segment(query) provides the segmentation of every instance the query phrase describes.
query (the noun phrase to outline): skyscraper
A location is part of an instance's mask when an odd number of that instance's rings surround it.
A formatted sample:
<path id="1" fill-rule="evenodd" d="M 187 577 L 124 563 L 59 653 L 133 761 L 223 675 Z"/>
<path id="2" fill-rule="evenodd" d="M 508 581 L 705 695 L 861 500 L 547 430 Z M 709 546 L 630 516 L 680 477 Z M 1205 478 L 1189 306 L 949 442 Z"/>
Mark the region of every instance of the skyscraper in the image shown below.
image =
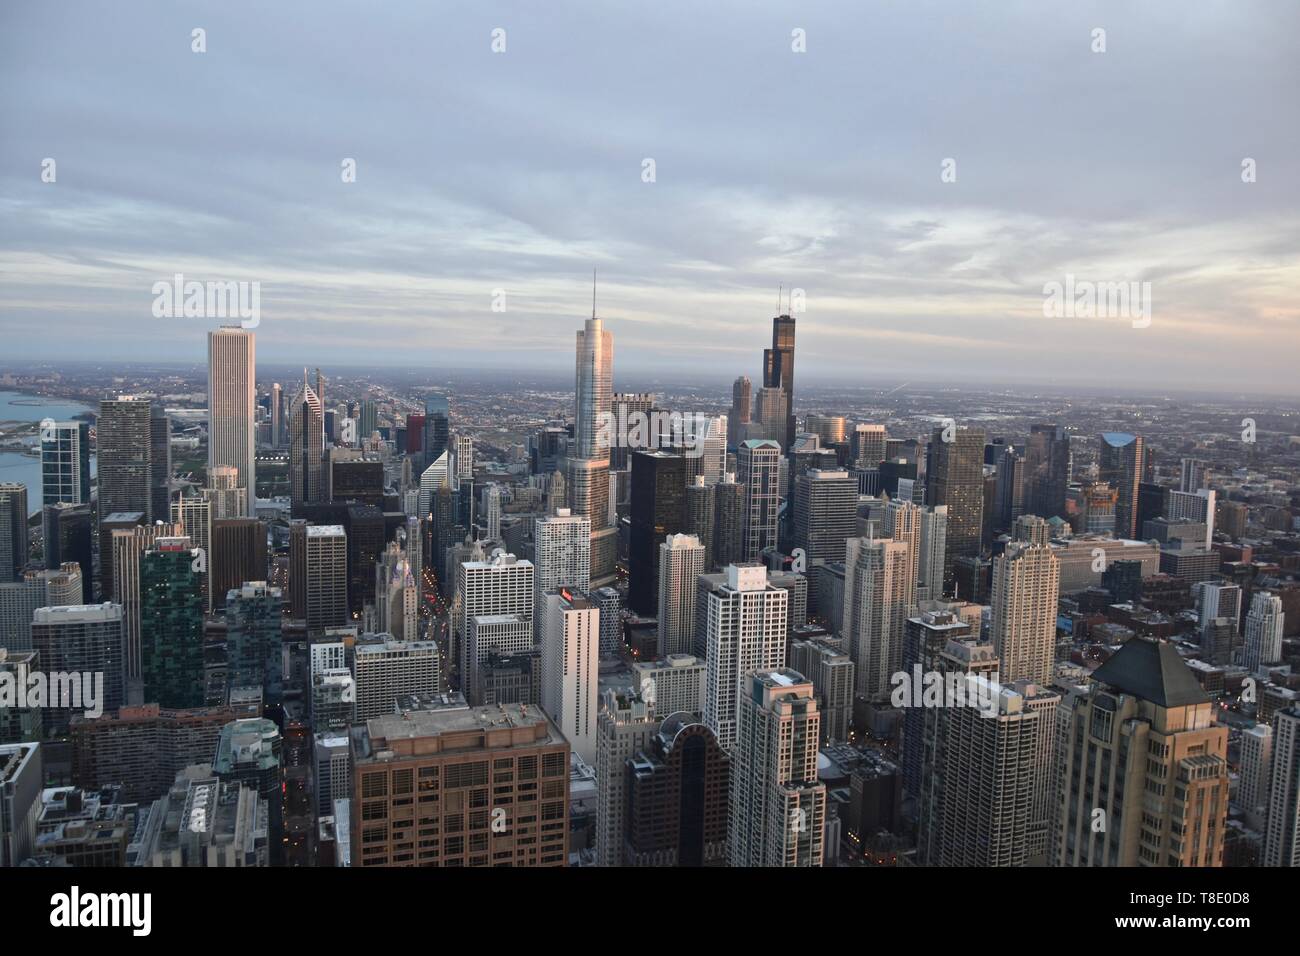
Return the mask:
<path id="1" fill-rule="evenodd" d="M 621 691 L 611 688 L 603 691 L 597 723 L 597 754 L 595 764 L 597 787 L 596 857 L 598 866 L 619 866 L 624 864 L 625 825 L 629 776 L 627 763 L 636 753 L 647 745 L 661 723 L 656 719 L 654 706 L 629 687 Z"/>
<path id="2" fill-rule="evenodd" d="M 659 546 L 667 535 L 678 534 L 684 530 L 686 522 L 687 459 L 682 454 L 657 451 L 636 451 L 632 457 L 628 543 L 629 605 L 637 613 L 648 616 L 655 614 L 658 606 Z"/>
<path id="3" fill-rule="evenodd" d="M 106 517 L 118 513 L 141 513 L 146 524 L 154 519 L 165 520 L 166 514 L 153 515 L 151 458 L 151 408 L 147 399 L 130 396 L 101 400 L 96 427 L 97 467 L 97 512 L 100 520 L 99 547 L 101 557 L 111 549 L 111 534 L 103 529 Z"/>
<path id="4" fill-rule="evenodd" d="M 1246 621 L 1241 663 L 1249 673 L 1255 673 L 1262 665 L 1278 662 L 1282 659 L 1282 646 L 1285 616 L 1281 599 L 1277 595 L 1266 592 L 1258 592 L 1253 595 Z"/>
<path id="5" fill-rule="evenodd" d="M 42 503 L 46 506 L 58 503 L 87 504 L 91 499 L 90 452 L 89 426 L 87 422 L 75 421 L 41 425 Z"/>
<path id="6" fill-rule="evenodd" d="M 591 575 L 593 586 L 602 586 L 613 582 L 617 557 L 616 534 L 607 534 L 609 510 L 610 423 L 613 369 L 613 335 L 603 329 L 603 321 L 597 317 L 593 315 L 576 334 L 575 390 L 576 410 L 574 442 L 568 464 L 567 481 L 572 511 L 576 515 L 590 519 L 592 528 Z"/>
<path id="7" fill-rule="evenodd" d="M 1194 493 L 1207 487 L 1208 466 L 1204 460 L 1195 458 L 1186 457 L 1181 460 L 1181 470 L 1179 490 L 1184 493 Z"/>
<path id="8" fill-rule="evenodd" d="M 844 603 L 842 630 L 847 637 L 849 653 L 855 665 L 858 692 L 872 699 L 882 699 L 889 694 L 891 675 L 900 670 L 905 623 L 910 613 L 908 595 L 915 585 L 910 580 L 912 561 L 907 540 L 852 538 L 847 541 L 845 567 Z"/>
<path id="9" fill-rule="evenodd" d="M 171 469 L 170 422 L 162 405 L 154 401 L 150 407 L 149 427 L 150 431 L 150 486 L 151 516 L 154 521 L 165 520 L 169 512 Z"/>
<path id="10" fill-rule="evenodd" d="M 1279 867 L 1300 867 L 1300 706 L 1291 706 L 1275 714 L 1272 775 L 1262 862 L 1264 866 Z"/>
<path id="11" fill-rule="evenodd" d="M 795 478 L 793 546 L 804 549 L 810 574 L 814 565 L 842 561 L 845 554 L 845 542 L 855 534 L 857 519 L 857 480 L 845 470 L 827 470 L 814 468 Z"/>
<path id="12" fill-rule="evenodd" d="M 0 582 L 11 582 L 19 579 L 26 568 L 29 555 L 28 514 L 28 498 L 26 486 L 19 483 L 0 483 Z"/>
<path id="13" fill-rule="evenodd" d="M 563 588 L 544 593 L 545 609 L 540 642 L 543 668 L 541 695 L 542 707 L 555 721 L 574 750 L 590 765 L 596 762 L 596 723 L 598 710 L 600 610 L 584 593 Z"/>
<path id="14" fill-rule="evenodd" d="M 746 512 L 747 488 L 736 480 L 734 473 L 726 473 L 722 482 L 713 487 L 714 523 L 712 542 L 712 564 L 717 567 L 725 567 L 730 564 L 743 563 L 746 559 L 745 518 Z"/>
<path id="15" fill-rule="evenodd" d="M 38 653 L 41 669 L 48 674 L 96 675 L 97 682 L 102 674 L 102 695 L 95 703 L 106 713 L 114 711 L 125 703 L 124 692 L 122 610 L 121 605 L 107 603 L 99 605 L 77 605 L 46 607 L 35 610 L 32 620 L 32 647 Z M 80 702 L 51 700 L 44 719 L 47 732 L 65 733 L 73 715 L 84 712 L 92 703 L 84 699 Z M 72 707 L 72 703 L 80 703 L 81 707 Z"/>
<path id="16" fill-rule="evenodd" d="M 297 515 L 304 504 L 325 500 L 322 480 L 322 461 L 324 450 L 324 411 L 321 400 L 307 383 L 304 373 L 304 381 L 291 403 L 289 433 L 290 454 L 289 463 L 290 492 L 292 513 Z"/>
<path id="17" fill-rule="evenodd" d="M 705 549 L 697 537 L 683 534 L 669 534 L 659 547 L 658 602 L 658 655 L 662 657 L 671 654 L 689 654 L 693 647 L 696 626 L 697 579 L 705 570 Z"/>
<path id="18" fill-rule="evenodd" d="M 917 601 L 938 600 L 944 596 L 944 574 L 947 533 L 947 506 L 926 506 L 920 514 L 919 553 L 917 564 Z"/>
<path id="19" fill-rule="evenodd" d="M 574 515 L 566 508 L 557 510 L 557 514 L 534 519 L 534 593 L 533 616 L 536 634 L 541 633 L 541 616 L 545 608 L 544 593 L 563 586 L 586 593 L 590 585 L 591 521 L 587 518 Z"/>
<path id="20" fill-rule="evenodd" d="M 256 430 L 255 423 L 256 389 L 255 337 L 253 332 L 237 326 L 220 328 L 208 333 L 208 469 L 227 465 L 238 469 L 237 486 L 246 490 L 245 514 L 251 515 L 255 494 L 255 458 Z"/>
<path id="21" fill-rule="evenodd" d="M 1109 432 L 1100 434 L 1099 443 L 1098 480 L 1109 484 L 1117 490 L 1115 533 L 1117 537 L 1134 539 L 1140 530 L 1137 525 L 1139 483 L 1144 479 L 1145 464 L 1144 441 L 1142 437 L 1126 433 Z"/>
<path id="22" fill-rule="evenodd" d="M 1171 644 L 1133 636 L 1092 675 L 1093 683 L 1083 692 L 1073 695 L 1065 718 L 1057 802 L 1061 823 L 1054 855 L 1057 866 L 1221 866 L 1228 804 L 1227 726 L 1215 722 L 1214 706 Z M 1109 773 L 1095 773 L 1095 767 L 1113 767 Z"/>
<path id="23" fill-rule="evenodd" d="M 782 442 L 783 447 L 790 448 L 794 443 L 796 423 L 793 408 L 795 341 L 796 321 L 790 314 L 773 317 L 772 348 L 764 350 L 764 388 L 779 388 L 784 392 L 788 422 Z"/>
<path id="24" fill-rule="evenodd" d="M 1014 544 L 994 560 L 993 569 L 991 636 L 1002 667 L 1002 682 L 1009 684 L 1023 679 L 1045 686 L 1052 681 L 1055 659 L 1056 629 L 1060 564 L 1049 544 Z"/>
<path id="25" fill-rule="evenodd" d="M 280 589 L 267 586 L 266 581 L 252 581 L 230 591 L 224 601 L 225 609 L 228 679 L 228 687 L 255 687 L 263 689 L 265 704 L 279 704 L 283 698 L 283 679 L 281 626 L 282 594 Z"/>
<path id="26" fill-rule="evenodd" d="M 1055 712 L 1061 698 L 1028 682 L 1000 686 L 985 675 L 962 675 L 964 700 L 979 702 L 979 706 L 947 706 L 938 716 L 942 745 L 934 751 L 940 761 L 926 768 L 926 774 L 935 777 L 938 806 L 926 863 L 942 866 L 1016 867 L 1045 862 L 1051 816 L 1049 801 L 1055 737 Z"/>
<path id="27" fill-rule="evenodd" d="M 533 621 L 535 592 L 535 569 L 532 563 L 502 551 L 495 551 L 489 558 L 459 562 L 456 569 L 457 578 L 453 611 L 453 630 L 452 650 L 454 661 L 460 666 L 463 678 L 468 676 L 467 669 L 476 663 L 468 657 L 468 622 L 475 617 L 497 615 L 516 615 L 527 621 Z"/>
<path id="28" fill-rule="evenodd" d="M 203 558 L 199 574 L 203 595 L 205 612 L 211 612 L 214 598 L 210 585 L 212 524 L 211 503 L 205 496 L 187 496 L 183 494 L 171 504 L 171 519 L 173 524 L 179 524 L 184 535 L 190 538 L 192 547 L 202 552 Z"/>
<path id="29" fill-rule="evenodd" d="M 928 447 L 926 503 L 935 506 L 947 506 L 947 544 L 945 556 L 945 586 L 951 585 L 953 562 L 957 556 L 972 556 L 980 554 L 983 517 L 983 460 L 985 435 L 982 430 L 968 427 L 952 428 L 936 427 Z"/>
<path id="30" fill-rule="evenodd" d="M 309 631 L 322 631 L 327 628 L 344 626 L 348 620 L 348 545 L 347 536 L 342 525 L 308 525 L 305 530 L 305 619 Z"/>
<path id="31" fill-rule="evenodd" d="M 1024 454 L 1024 491 L 1026 512 L 1045 518 L 1050 518 L 1064 513 L 1067 488 L 1070 476 L 1070 444 L 1068 435 L 1063 427 L 1055 424 L 1037 424 L 1032 426 Z"/>
<path id="32" fill-rule="evenodd" d="M 733 753 L 729 822 L 730 864 L 734 866 L 801 867 L 823 865 L 827 793 L 817 774 L 821 718 L 812 684 L 795 670 L 762 668 L 745 674 L 740 696 L 736 742 Z"/>
<path id="33" fill-rule="evenodd" d="M 887 434 L 885 425 L 863 423 L 858 423 L 854 427 L 850 442 L 850 455 L 855 469 L 860 470 L 876 468 L 885 460 Z"/>
<path id="34" fill-rule="evenodd" d="M 728 415 L 727 444 L 729 448 L 737 448 L 744 435 L 744 428 L 751 422 L 752 408 L 752 387 L 750 379 L 745 376 L 740 376 L 733 382 L 731 408 Z"/>
<path id="35" fill-rule="evenodd" d="M 94 568 L 93 559 L 94 522 L 90 504 L 75 505 L 64 503 L 56 503 L 42 508 L 42 522 L 46 569 L 58 569 L 63 563 L 74 562 L 80 566 L 85 593 L 84 600 L 93 599 Z"/>
<path id="36" fill-rule="evenodd" d="M 777 532 L 780 497 L 780 472 L 781 446 L 773 440 L 747 440 L 742 442 L 737 455 L 737 481 L 744 487 L 745 503 L 742 515 L 742 533 L 744 541 L 744 562 L 757 561 L 764 550 L 777 545 Z"/>
<path id="37" fill-rule="evenodd" d="M 648 742 L 627 764 L 628 779 L 623 864 L 629 866 L 721 866 L 727 864 L 728 805 L 730 762 L 710 728 L 682 713 L 669 714 Z"/>
<path id="38" fill-rule="evenodd" d="M 788 592 L 770 583 L 766 567 L 729 565 L 722 574 L 699 576 L 700 605 L 697 612 L 697 625 L 704 634 L 707 664 L 704 721 L 715 734 L 721 746 L 730 754 L 736 742 L 738 712 L 746 675 L 756 670 L 784 668 L 786 659 Z"/>
<path id="39" fill-rule="evenodd" d="M 698 538 L 705 551 L 705 570 L 711 569 L 713 562 L 713 542 L 716 518 L 716 484 L 706 484 L 703 475 L 696 475 L 686 489 L 686 499 L 685 532 Z"/>
<path id="40" fill-rule="evenodd" d="M 144 699 L 166 708 L 200 707 L 204 704 L 203 603 L 198 562 L 200 556 L 187 537 L 159 537 L 141 557 L 139 567 L 141 671 Z"/>
<path id="41" fill-rule="evenodd" d="M 160 539 L 177 538 L 184 534 L 180 524 L 156 524 L 144 526 L 114 527 L 111 520 L 104 523 L 104 527 L 112 529 L 109 548 L 112 585 L 110 591 L 114 600 L 122 606 L 124 625 L 124 648 L 127 700 L 129 704 L 145 703 L 143 676 L 142 601 L 143 592 L 141 572 L 143 555 Z M 101 566 L 104 557 L 101 553 Z"/>

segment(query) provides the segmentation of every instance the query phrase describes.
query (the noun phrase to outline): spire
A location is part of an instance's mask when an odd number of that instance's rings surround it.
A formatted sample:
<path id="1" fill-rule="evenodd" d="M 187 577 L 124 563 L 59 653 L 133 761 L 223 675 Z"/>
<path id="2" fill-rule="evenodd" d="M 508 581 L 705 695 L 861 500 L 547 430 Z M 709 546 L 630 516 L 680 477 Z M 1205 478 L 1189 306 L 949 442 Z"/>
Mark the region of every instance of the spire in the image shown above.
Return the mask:
<path id="1" fill-rule="evenodd" d="M 592 313 L 592 319 L 596 319 L 596 268 L 593 266 L 593 290 Z"/>

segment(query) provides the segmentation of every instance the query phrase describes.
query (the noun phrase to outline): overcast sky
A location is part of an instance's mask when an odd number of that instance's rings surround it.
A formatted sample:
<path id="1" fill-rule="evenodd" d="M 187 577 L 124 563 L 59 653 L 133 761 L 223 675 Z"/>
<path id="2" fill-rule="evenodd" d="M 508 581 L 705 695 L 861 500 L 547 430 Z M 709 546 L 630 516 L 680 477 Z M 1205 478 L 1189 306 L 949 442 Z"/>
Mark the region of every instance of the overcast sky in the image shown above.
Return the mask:
<path id="1" fill-rule="evenodd" d="M 59 2 L 0 4 L 0 356 L 20 358 L 203 360 L 205 318 L 154 318 L 152 284 L 179 272 L 194 280 L 260 282 L 259 357 L 268 362 L 571 368 L 574 330 L 590 311 L 592 267 L 599 269 L 598 310 L 615 336 L 615 372 L 660 367 L 711 376 L 756 375 L 781 284 L 803 290 L 807 310 L 798 315 L 798 379 L 897 380 L 955 376 L 963 381 L 1126 384 L 1143 375 L 1159 385 L 1284 392 L 1295 385 L 1300 354 L 1300 5 L 1291 0 L 1097 2 L 609 2 Z M 1127 318 L 1044 318 L 1043 285 L 1070 275 L 1092 282 L 1151 282 L 1151 325 L 1139 329 Z M 56 182 L 41 182 L 43 159 L 56 160 Z M 194 28 L 206 30 L 206 53 L 192 52 Z M 1243 159 L 1255 160 L 1257 182 L 1242 182 Z M 956 160 L 956 182 L 942 182 L 941 163 Z M 342 182 L 343 160 L 356 160 L 356 182 Z M 505 53 L 492 52 L 493 29 L 505 30 Z M 793 30 L 805 31 L 806 53 L 792 51 Z M 492 310 L 495 289 L 505 289 L 505 313 Z M 645 159 L 654 159 L 655 182 L 642 181 Z"/>

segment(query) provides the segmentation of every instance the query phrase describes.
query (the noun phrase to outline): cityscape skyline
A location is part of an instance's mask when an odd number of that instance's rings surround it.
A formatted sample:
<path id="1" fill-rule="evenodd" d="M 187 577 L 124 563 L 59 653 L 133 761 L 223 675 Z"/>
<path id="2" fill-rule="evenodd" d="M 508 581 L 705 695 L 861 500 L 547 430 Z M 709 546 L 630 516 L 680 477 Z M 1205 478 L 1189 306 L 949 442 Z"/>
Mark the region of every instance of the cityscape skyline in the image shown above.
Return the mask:
<path id="1" fill-rule="evenodd" d="M 1300 19 L 1293 5 L 1263 4 L 1272 16 L 1219 8 L 1169 29 L 1168 8 L 956 11 L 932 3 L 866 13 L 847 5 L 754 12 L 688 10 L 693 29 L 669 33 L 657 14 L 571 9 L 553 17 L 505 6 L 436 16 L 407 5 L 314 23 L 311 44 L 293 44 L 300 71 L 329 78 L 311 87 L 289 81 L 279 51 L 298 19 L 284 10 L 183 12 L 145 3 L 108 17 L 93 5 L 7 10 L 0 75 L 32 95 L 0 104 L 7 139 L 0 146 L 0 261 L 12 277 L 0 299 L 0 330 L 57 323 L 78 346 L 106 359 L 164 360 L 182 352 L 195 320 L 152 315 L 153 284 L 173 277 L 261 284 L 261 359 L 286 362 L 310 338 L 320 363 L 395 358 L 390 338 L 429 361 L 527 367 L 559 337 L 582 308 L 590 268 L 600 269 L 598 312 L 619 330 L 627 370 L 665 364 L 699 373 L 742 358 L 766 332 L 752 317 L 776 311 L 777 287 L 801 290 L 800 364 L 805 382 L 820 376 L 964 376 L 973 361 L 999 381 L 1078 383 L 1239 379 L 1264 392 L 1283 391 L 1292 377 L 1286 355 L 1299 347 L 1300 147 L 1293 124 L 1275 122 L 1300 72 L 1281 39 Z M 1150 282 L 1150 325 L 1134 329 L 1125 318 L 1045 318 L 1045 285 L 1074 278 L 1097 283 Z M 62 54 L 103 79 L 73 101 L 28 38 L 59 21 Z M 1103 147 L 1051 132 L 1059 117 L 1105 117 Z M 20 336 L 9 355 L 22 360 L 58 358 L 40 336 Z M 398 24 L 416 40 L 371 63 Z M 841 111 L 812 92 L 834 88 L 856 106 Z M 239 143 L 239 162 L 215 161 L 214 147 Z M 178 127 L 160 142 L 152 116 L 172 116 Z M 1068 341 L 1070 361 L 1039 370 Z M 423 57 L 419 36 L 437 40 L 438 58 Z M 204 52 L 191 51 L 192 29 L 206 30 Z M 250 98 L 251 91 L 276 104 L 274 118 Z M 56 180 L 42 182 L 43 160 L 57 162 Z M 948 29 L 922 33 L 940 9 Z M 1095 28 L 1106 29 L 1105 52 L 1093 51 Z M 1255 181 L 1243 181 L 1243 160 L 1258 164 Z M 238 63 L 238 84 L 214 84 Z M 344 161 L 355 161 L 355 181 L 341 181 Z"/>
<path id="2" fill-rule="evenodd" d="M 371 915 L 292 916 L 346 869 L 621 868 L 587 902 L 622 912 L 642 869 L 696 870 L 707 895 L 736 870 L 832 868 L 886 912 L 955 868 L 1004 868 L 1030 908 L 1093 942 L 1093 928 L 1239 928 L 1286 919 L 1287 869 L 1300 868 L 1300 196 L 1299 60 L 1300 6 L 1265 0 L 1182 9 L 1168 0 L 1118 10 L 1099 0 L 1055 10 L 1016 0 L 977 9 L 949 0 L 655 6 L 480 4 L 448 11 L 409 0 L 293 7 L 143 0 L 120 11 L 74 0 L 0 12 L 0 129 L 0 578 L 0 870 L 25 869 L 7 899 L 22 924 L 72 927 L 192 930 L 204 879 L 229 896 L 230 868 L 281 887 L 265 897 L 289 933 L 364 929 Z M 445 900 L 439 882 L 395 872 L 390 910 Z M 929 929 L 906 915 L 885 915 L 870 940 Z"/>

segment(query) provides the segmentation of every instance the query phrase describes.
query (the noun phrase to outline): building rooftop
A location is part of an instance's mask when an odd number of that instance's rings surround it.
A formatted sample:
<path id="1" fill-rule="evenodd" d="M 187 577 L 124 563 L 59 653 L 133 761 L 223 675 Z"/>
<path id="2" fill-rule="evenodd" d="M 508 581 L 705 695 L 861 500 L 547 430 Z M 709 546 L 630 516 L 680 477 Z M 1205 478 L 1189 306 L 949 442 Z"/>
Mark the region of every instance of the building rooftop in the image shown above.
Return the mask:
<path id="1" fill-rule="evenodd" d="M 440 751 L 428 751 L 419 747 L 419 753 L 453 753 L 460 750 L 505 749 L 518 746 L 532 747 L 545 743 L 561 744 L 565 739 L 559 729 L 537 705 L 510 704 L 459 709 L 419 710 L 372 718 L 362 727 L 353 728 L 352 735 L 357 761 L 374 761 L 392 759 L 399 743 L 446 735 L 452 738 Z M 485 746 L 482 736 L 485 732 L 493 737 Z M 511 731 L 531 731 L 531 733 L 511 733 Z M 404 752 L 410 752 L 410 747 L 401 747 Z"/>
<path id="2" fill-rule="evenodd" d="M 1134 637 L 1123 644 L 1119 650 L 1092 673 L 1093 680 L 1163 707 L 1176 707 L 1206 703 L 1210 700 L 1174 646 L 1166 642 Z"/>

